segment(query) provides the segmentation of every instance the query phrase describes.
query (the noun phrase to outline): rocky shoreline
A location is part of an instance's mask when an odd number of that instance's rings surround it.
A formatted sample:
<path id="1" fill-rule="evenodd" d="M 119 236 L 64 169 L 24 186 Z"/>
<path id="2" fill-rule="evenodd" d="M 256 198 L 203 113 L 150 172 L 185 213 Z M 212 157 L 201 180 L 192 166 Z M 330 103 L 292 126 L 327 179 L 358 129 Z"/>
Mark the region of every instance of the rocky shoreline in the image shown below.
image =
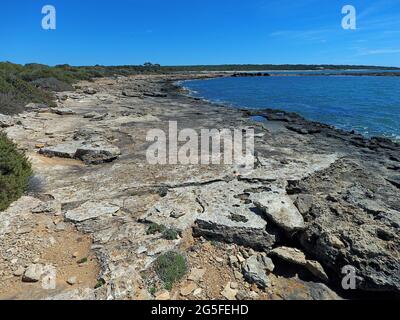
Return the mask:
<path id="1" fill-rule="evenodd" d="M 57 107 L 29 104 L 24 113 L 7 118 L 2 129 L 30 156 L 35 174 L 30 192 L 0 215 L 0 298 L 83 299 L 332 299 L 363 297 L 398 297 L 400 290 L 400 145 L 381 138 L 369 139 L 303 119 L 297 115 L 274 110 L 237 110 L 186 96 L 174 83 L 181 80 L 214 77 L 226 74 L 204 74 L 147 75 L 101 79 L 79 83 L 74 91 L 57 93 Z M 248 175 L 241 175 L 233 165 L 149 165 L 146 160 L 146 133 L 153 128 L 168 130 L 168 121 L 177 121 L 179 127 L 192 129 L 252 127 L 255 131 L 256 168 Z M 154 259 L 167 250 L 178 250 L 184 254 L 189 268 L 188 274 L 167 292 L 153 274 Z M 346 265 L 355 268 L 357 289 L 345 291 L 340 288 Z M 178 231 L 178 239 L 169 240 L 158 233 L 148 234 L 148 226 L 156 223 Z M 51 270 L 57 274 L 56 289 L 43 289 L 40 284 Z"/>

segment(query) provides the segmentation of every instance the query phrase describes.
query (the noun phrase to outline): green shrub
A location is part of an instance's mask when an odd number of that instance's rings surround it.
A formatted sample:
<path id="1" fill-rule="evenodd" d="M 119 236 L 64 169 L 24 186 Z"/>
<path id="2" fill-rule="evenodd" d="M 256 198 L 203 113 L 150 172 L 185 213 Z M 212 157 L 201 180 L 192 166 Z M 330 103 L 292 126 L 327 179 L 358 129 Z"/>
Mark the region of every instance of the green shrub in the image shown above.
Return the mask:
<path id="1" fill-rule="evenodd" d="M 156 223 L 151 223 L 148 227 L 146 232 L 149 236 L 150 234 L 163 233 L 166 229 L 167 228 L 163 225 L 160 225 Z"/>
<path id="2" fill-rule="evenodd" d="M 182 278 L 187 272 L 187 265 L 186 260 L 183 255 L 178 252 L 170 251 L 164 254 L 160 255 L 155 262 L 155 270 L 160 279 L 163 281 L 164 285 L 167 290 L 171 290 L 174 283 Z"/>
<path id="3" fill-rule="evenodd" d="M 177 230 L 172 228 L 167 228 L 169 229 L 164 230 L 163 234 L 163 238 L 167 240 L 174 240 L 178 239 L 178 232 Z"/>
<path id="4" fill-rule="evenodd" d="M 32 174 L 31 166 L 28 160 L 24 154 L 17 150 L 16 145 L 9 140 L 4 133 L 0 133 L 0 211 L 4 210 L 14 201 L 21 197 L 28 185 L 29 179 Z"/>
<path id="5" fill-rule="evenodd" d="M 103 279 L 99 279 L 99 281 L 98 279 L 94 288 L 95 289 L 97 289 L 101 287 L 105 284 L 105 280 Z"/>

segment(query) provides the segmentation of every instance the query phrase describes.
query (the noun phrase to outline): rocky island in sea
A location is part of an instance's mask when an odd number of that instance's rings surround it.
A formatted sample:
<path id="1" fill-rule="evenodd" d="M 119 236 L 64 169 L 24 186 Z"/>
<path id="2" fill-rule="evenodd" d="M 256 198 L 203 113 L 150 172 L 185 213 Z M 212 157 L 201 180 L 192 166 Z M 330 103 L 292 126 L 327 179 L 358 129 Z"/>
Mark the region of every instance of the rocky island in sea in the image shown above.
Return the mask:
<path id="1" fill-rule="evenodd" d="M 34 97 L 12 112 L 0 116 L 1 129 L 29 159 L 33 173 L 27 191 L 0 214 L 0 299 L 213 299 L 246 300 L 299 299 L 323 300 L 383 297 L 398 297 L 400 289 L 399 229 L 400 225 L 400 145 L 386 138 L 369 138 L 302 118 L 298 114 L 270 109 L 236 109 L 187 96 L 177 81 L 229 76 L 234 73 L 198 72 L 161 72 L 156 65 L 150 73 L 135 69 L 122 76 L 120 70 L 76 82 L 57 90 L 60 83 L 53 79 L 40 80 L 35 87 L 46 85 L 46 96 Z M 193 130 L 251 128 L 254 132 L 254 168 L 244 174 L 236 165 L 149 164 L 145 157 L 150 143 L 145 137 L 150 130 L 161 129 L 168 133 L 171 120 L 177 122 L 179 127 Z M 253 121 L 255 116 L 267 121 Z"/>

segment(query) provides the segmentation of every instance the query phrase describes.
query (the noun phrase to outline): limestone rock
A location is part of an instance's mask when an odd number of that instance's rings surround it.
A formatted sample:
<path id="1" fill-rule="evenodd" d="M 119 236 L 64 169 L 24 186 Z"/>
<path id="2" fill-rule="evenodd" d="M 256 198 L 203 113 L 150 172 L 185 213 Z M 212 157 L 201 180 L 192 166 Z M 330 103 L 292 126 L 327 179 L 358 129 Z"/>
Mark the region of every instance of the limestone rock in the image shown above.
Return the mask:
<path id="1" fill-rule="evenodd" d="M 70 210 L 65 213 L 65 217 L 67 221 L 75 222 L 82 222 L 86 220 L 93 219 L 100 217 L 104 215 L 111 215 L 117 212 L 120 208 L 120 207 L 110 204 L 106 202 L 100 202 L 88 201 L 79 207 L 75 209 Z"/>
<path id="2" fill-rule="evenodd" d="M 93 89 L 95 88 L 88 87 L 84 89 L 83 92 L 87 94 L 92 95 L 97 93 L 97 90 Z"/>
<path id="3" fill-rule="evenodd" d="M 239 290 L 236 296 L 237 299 L 240 300 L 256 300 L 260 297 L 259 296 L 255 291 L 251 291 Z"/>
<path id="4" fill-rule="evenodd" d="M 56 114 L 59 115 L 74 115 L 75 113 L 74 111 L 68 108 L 61 107 L 57 107 L 55 108 L 51 108 L 51 111 Z"/>
<path id="5" fill-rule="evenodd" d="M 194 281 L 196 282 L 201 281 L 206 271 L 205 269 L 197 268 L 192 268 L 188 277 L 188 280 Z"/>
<path id="6" fill-rule="evenodd" d="M 325 271 L 319 262 L 311 260 L 307 260 L 306 266 L 305 267 L 315 276 L 325 282 L 328 282 L 329 280 L 329 279 Z"/>
<path id="7" fill-rule="evenodd" d="M 10 127 L 14 125 L 15 125 L 16 121 L 10 116 L 5 115 L 1 114 L 0 115 L 0 128 L 5 128 Z"/>
<path id="8" fill-rule="evenodd" d="M 13 273 L 13 275 L 18 277 L 23 275 L 25 271 L 25 268 L 21 266 L 19 266 Z"/>
<path id="9" fill-rule="evenodd" d="M 248 186 L 244 183 L 239 181 L 234 181 L 230 182 L 220 182 L 202 189 L 199 198 L 204 205 L 204 213 L 198 217 L 193 229 L 195 236 L 203 236 L 212 239 L 229 243 L 233 243 L 260 250 L 265 250 L 271 247 L 277 241 L 278 235 L 274 233 L 267 232 L 267 221 L 254 211 L 254 206 L 249 202 L 245 202 L 241 200 L 240 196 Z M 228 194 L 227 190 L 232 190 Z"/>
<path id="10" fill-rule="evenodd" d="M 193 282 L 189 282 L 189 283 L 185 285 L 185 286 L 181 288 L 180 293 L 183 296 L 187 296 L 191 294 L 197 287 L 197 285 Z"/>
<path id="11" fill-rule="evenodd" d="M 106 142 L 101 141 L 94 143 L 86 143 L 83 141 L 72 141 L 64 143 L 53 146 L 50 146 L 40 149 L 39 153 L 52 157 L 75 158 L 83 161 L 89 164 L 99 164 L 105 162 L 109 162 L 114 160 L 120 155 L 120 151 L 118 147 L 113 146 Z"/>
<path id="12" fill-rule="evenodd" d="M 258 287 L 265 288 L 270 286 L 270 282 L 266 272 L 267 265 L 270 269 L 271 267 L 272 261 L 269 261 L 269 258 L 265 257 L 260 257 L 256 255 L 253 255 L 245 261 L 242 267 L 244 276 L 247 281 L 251 283 L 255 283 Z"/>
<path id="13" fill-rule="evenodd" d="M 168 290 L 163 290 L 155 294 L 155 300 L 170 300 L 170 294 Z"/>
<path id="14" fill-rule="evenodd" d="M 43 202 L 39 205 L 33 209 L 32 208 L 32 213 L 36 214 L 37 213 L 45 213 L 57 215 L 60 214 L 61 210 L 61 205 L 59 202 L 55 201 L 49 201 L 47 202 Z"/>
<path id="15" fill-rule="evenodd" d="M 77 277 L 73 276 L 73 277 L 68 278 L 66 282 L 70 285 L 73 285 L 77 283 Z"/>
<path id="16" fill-rule="evenodd" d="M 271 249 L 270 255 L 276 256 L 285 261 L 303 266 L 305 266 L 307 262 L 307 260 L 304 253 L 300 250 L 295 248 L 283 247 L 279 247 L 272 250 Z"/>
<path id="17" fill-rule="evenodd" d="M 100 164 L 106 162 L 110 162 L 116 159 L 120 155 L 120 151 L 118 147 L 112 146 L 106 143 L 98 143 L 96 144 L 82 145 L 77 148 L 74 157 L 83 161 L 89 164 Z"/>
<path id="18" fill-rule="evenodd" d="M 50 146 L 40 149 L 39 153 L 50 157 L 72 158 L 76 157 L 75 156 L 76 150 L 81 146 L 81 142 L 73 141 L 65 143 L 64 143 L 53 146 Z"/>
<path id="19" fill-rule="evenodd" d="M 311 208 L 313 200 L 312 196 L 307 194 L 300 194 L 296 199 L 294 203 L 298 210 L 303 216 L 309 212 Z"/>
<path id="20" fill-rule="evenodd" d="M 263 193 L 255 194 L 252 198 L 255 205 L 266 214 L 266 216 L 279 226 L 285 230 L 289 232 L 305 229 L 305 225 L 303 217 L 293 203 L 285 191 L 279 191 L 264 192 Z"/>
<path id="21" fill-rule="evenodd" d="M 280 247 L 272 250 L 269 254 L 276 256 L 285 261 L 299 265 L 306 268 L 308 270 L 316 277 L 326 282 L 329 280 L 327 275 L 320 263 L 316 261 L 311 260 L 307 260 L 305 254 L 301 251 L 295 248 L 284 247 Z"/>
<path id="22" fill-rule="evenodd" d="M 238 292 L 238 290 L 231 287 L 231 283 L 229 281 L 224 288 L 224 290 L 220 294 L 228 300 L 236 300 L 236 296 Z"/>
<path id="23" fill-rule="evenodd" d="M 32 264 L 28 266 L 23 275 L 22 280 L 24 282 L 38 282 L 41 278 L 44 272 L 43 267 L 43 265 L 39 264 Z"/>

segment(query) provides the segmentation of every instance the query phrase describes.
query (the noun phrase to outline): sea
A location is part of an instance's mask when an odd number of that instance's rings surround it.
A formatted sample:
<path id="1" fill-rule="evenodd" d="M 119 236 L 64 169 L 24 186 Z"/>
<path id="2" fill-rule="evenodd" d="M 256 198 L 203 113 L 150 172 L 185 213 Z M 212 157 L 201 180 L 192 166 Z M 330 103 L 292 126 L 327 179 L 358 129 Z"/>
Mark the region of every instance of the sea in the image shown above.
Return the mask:
<path id="1" fill-rule="evenodd" d="M 277 73 L 283 76 L 259 77 L 230 77 L 205 80 L 198 80 L 184 81 L 181 85 L 190 91 L 190 95 L 215 103 L 228 105 L 232 107 L 258 109 L 269 108 L 295 112 L 310 120 L 332 125 L 338 128 L 359 133 L 367 137 L 379 136 L 388 138 L 400 142 L 400 76 L 361 76 L 362 73 L 377 72 L 395 72 L 382 70 L 371 70 L 299 71 L 277 71 L 267 72 L 271 74 Z M 319 73 L 325 74 L 311 77 L 309 73 Z M 340 75 L 343 73 L 350 73 L 353 75 Z"/>

